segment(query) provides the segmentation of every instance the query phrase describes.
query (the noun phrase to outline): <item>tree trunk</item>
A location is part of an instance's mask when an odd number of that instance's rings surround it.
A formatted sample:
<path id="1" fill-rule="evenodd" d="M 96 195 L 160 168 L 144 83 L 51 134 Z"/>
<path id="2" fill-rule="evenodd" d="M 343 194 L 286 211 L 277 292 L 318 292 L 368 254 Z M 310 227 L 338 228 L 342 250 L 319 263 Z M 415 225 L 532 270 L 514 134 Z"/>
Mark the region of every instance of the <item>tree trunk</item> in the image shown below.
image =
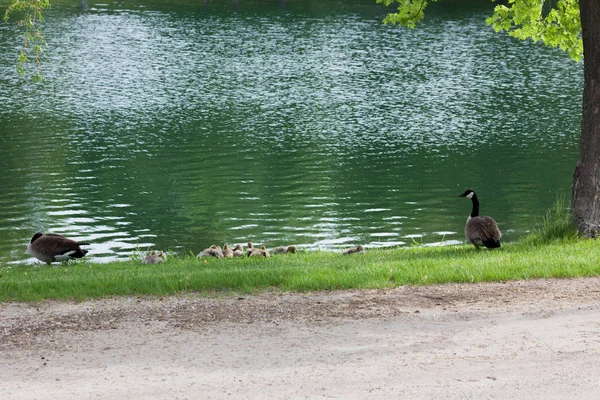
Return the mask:
<path id="1" fill-rule="evenodd" d="M 574 173 L 573 184 L 572 215 L 580 233 L 587 237 L 596 237 L 600 235 L 600 0 L 579 0 L 584 56 L 584 80 L 582 126 L 579 159 Z"/>

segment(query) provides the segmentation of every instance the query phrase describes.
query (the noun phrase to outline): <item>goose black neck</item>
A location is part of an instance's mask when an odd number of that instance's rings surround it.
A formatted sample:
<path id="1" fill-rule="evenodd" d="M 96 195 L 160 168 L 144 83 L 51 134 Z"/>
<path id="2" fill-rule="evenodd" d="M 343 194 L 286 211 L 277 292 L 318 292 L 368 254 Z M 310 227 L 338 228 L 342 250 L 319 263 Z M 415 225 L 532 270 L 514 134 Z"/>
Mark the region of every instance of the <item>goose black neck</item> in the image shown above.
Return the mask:
<path id="1" fill-rule="evenodd" d="M 471 215 L 472 218 L 475 217 L 479 216 L 479 202 L 477 197 L 473 192 L 473 195 L 471 199 L 473 205 Z"/>

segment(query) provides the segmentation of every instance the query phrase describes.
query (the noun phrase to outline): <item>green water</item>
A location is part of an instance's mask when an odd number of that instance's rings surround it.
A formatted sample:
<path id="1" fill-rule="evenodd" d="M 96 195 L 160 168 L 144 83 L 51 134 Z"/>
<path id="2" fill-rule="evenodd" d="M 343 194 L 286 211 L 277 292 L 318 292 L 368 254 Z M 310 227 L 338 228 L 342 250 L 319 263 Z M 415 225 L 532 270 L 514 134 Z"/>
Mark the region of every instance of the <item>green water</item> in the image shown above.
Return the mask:
<path id="1" fill-rule="evenodd" d="M 425 22 L 414 31 L 381 25 L 386 9 L 369 1 L 238 1 L 230 2 L 61 2 L 48 12 L 43 27 L 48 45 L 41 71 L 47 81 L 38 86 L 14 73 L 18 35 L 13 24 L 0 25 L 0 263 L 31 261 L 24 248 L 35 231 L 51 231 L 91 242 L 89 256 L 99 261 L 126 257 L 138 247 L 195 253 L 214 243 L 254 242 L 272 246 L 292 243 L 308 249 L 336 249 L 352 244 L 379 246 L 456 243 L 463 240 L 463 229 L 471 202 L 456 196 L 471 187 L 480 195 L 482 214 L 494 216 L 507 240 L 514 240 L 531 229 L 560 192 L 569 195 L 578 149 L 583 68 L 559 51 L 497 34 L 483 23 L 491 5 L 478 2 L 430 6 Z"/>

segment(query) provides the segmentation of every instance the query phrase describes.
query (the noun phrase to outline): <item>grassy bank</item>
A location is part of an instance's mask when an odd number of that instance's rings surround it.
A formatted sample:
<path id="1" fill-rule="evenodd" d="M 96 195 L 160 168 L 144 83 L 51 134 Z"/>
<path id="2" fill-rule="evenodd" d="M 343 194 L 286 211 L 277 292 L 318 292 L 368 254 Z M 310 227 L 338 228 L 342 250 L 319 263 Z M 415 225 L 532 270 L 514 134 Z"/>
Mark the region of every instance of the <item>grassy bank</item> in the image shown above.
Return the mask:
<path id="1" fill-rule="evenodd" d="M 387 288 L 402 285 L 418 285 L 439 283 L 501 281 L 540 278 L 559 278 L 600 275 L 600 247 L 597 241 L 568 239 L 542 244 L 527 239 L 516 243 L 509 243 L 494 251 L 476 250 L 471 246 L 423 247 L 368 250 L 366 254 L 342 256 L 340 252 L 312 252 L 263 258 L 223 259 L 209 258 L 204 262 L 191 257 L 171 257 L 162 265 L 144 265 L 139 261 L 128 261 L 98 264 L 88 260 L 66 265 L 13 266 L 0 268 L 0 301 L 37 301 L 45 299 L 81 299 L 120 295 L 165 295 L 189 291 L 254 292 L 270 288 L 286 291 L 304 291 L 361 288 Z"/>

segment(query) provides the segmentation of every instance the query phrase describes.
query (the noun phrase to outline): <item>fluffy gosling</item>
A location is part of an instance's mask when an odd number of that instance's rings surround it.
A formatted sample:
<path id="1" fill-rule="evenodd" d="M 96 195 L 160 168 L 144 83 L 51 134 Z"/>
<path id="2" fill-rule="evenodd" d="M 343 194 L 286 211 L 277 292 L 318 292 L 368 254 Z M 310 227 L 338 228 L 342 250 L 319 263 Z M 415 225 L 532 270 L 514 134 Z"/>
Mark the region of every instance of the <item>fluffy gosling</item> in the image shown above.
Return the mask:
<path id="1" fill-rule="evenodd" d="M 224 246 L 222 252 L 223 256 L 226 258 L 231 258 L 235 255 L 233 255 L 233 250 L 230 249 L 227 244 L 224 244 Z"/>
<path id="2" fill-rule="evenodd" d="M 146 254 L 146 255 L 143 260 L 143 264 L 158 264 L 164 262 L 166 257 L 163 251 L 158 252 L 154 251 L 151 252 Z"/>
<path id="3" fill-rule="evenodd" d="M 296 252 L 296 246 L 292 246 L 294 245 L 290 246 L 282 246 L 276 247 L 273 249 L 273 253 L 276 254 L 284 254 L 288 253 L 291 254 L 295 254 Z"/>
<path id="4" fill-rule="evenodd" d="M 241 257 L 244 255 L 243 248 L 240 244 L 237 244 L 234 249 L 233 252 L 233 257 Z"/>
<path id="5" fill-rule="evenodd" d="M 266 250 L 265 246 L 261 246 L 260 249 L 254 248 L 250 248 L 247 252 L 247 256 L 250 257 L 270 257 L 270 253 Z"/>
<path id="6" fill-rule="evenodd" d="M 205 249 L 200 253 L 197 256 L 198 260 L 199 259 L 203 257 L 211 257 L 224 258 L 224 255 L 222 250 L 219 246 L 215 245 L 211 245 L 209 248 Z"/>
<path id="7" fill-rule="evenodd" d="M 364 254 L 365 252 L 363 246 L 359 245 L 358 246 L 353 248 L 349 248 L 343 251 L 343 255 L 347 255 L 351 254 L 360 253 Z"/>

